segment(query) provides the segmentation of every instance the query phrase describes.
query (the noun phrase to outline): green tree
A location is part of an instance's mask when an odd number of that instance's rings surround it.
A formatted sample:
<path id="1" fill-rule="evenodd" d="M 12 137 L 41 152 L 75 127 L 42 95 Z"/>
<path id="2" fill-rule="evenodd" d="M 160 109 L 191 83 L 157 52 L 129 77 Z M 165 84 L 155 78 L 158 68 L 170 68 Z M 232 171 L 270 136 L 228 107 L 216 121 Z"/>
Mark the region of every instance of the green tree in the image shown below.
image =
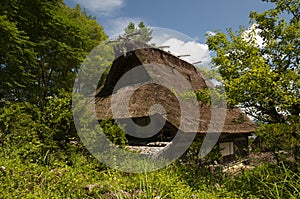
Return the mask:
<path id="1" fill-rule="evenodd" d="M 149 43 L 147 42 L 151 41 L 152 37 L 151 37 L 153 30 L 152 30 L 145 25 L 144 22 L 140 22 L 136 28 L 136 25 L 132 22 L 131 21 L 125 29 L 124 28 L 125 34 L 125 36 L 128 35 L 136 33 L 140 33 L 139 34 L 132 37 L 134 39 L 139 41 L 143 41 L 145 43 Z"/>
<path id="2" fill-rule="evenodd" d="M 263 0 L 263 1 L 275 3 L 275 8 L 266 11 L 262 13 L 251 12 L 250 16 L 251 20 L 250 29 L 246 30 L 242 28 L 235 33 L 230 28 L 228 31 L 229 39 L 225 33 L 218 32 L 216 35 L 208 35 L 207 42 L 210 49 L 216 53 L 213 62 L 217 69 L 223 77 L 223 81 L 230 104 L 238 104 L 245 109 L 246 113 L 252 116 L 261 122 L 269 124 L 281 124 L 294 125 L 298 120 L 300 112 L 300 83 L 299 68 L 300 42 L 299 38 L 300 34 L 300 3 L 296 0 Z M 285 132 L 291 134 L 293 138 L 298 140 L 295 149 L 300 147 L 299 125 L 291 131 Z M 258 35 L 262 40 L 262 45 L 257 42 Z M 272 130 L 266 130 L 264 135 L 272 133 Z M 277 130 L 283 130 L 284 128 L 273 127 Z M 272 143 L 278 142 L 279 136 Z"/>
<path id="3" fill-rule="evenodd" d="M 33 48 L 33 43 L 29 41 L 29 37 L 22 31 L 18 30 L 16 22 L 10 22 L 6 15 L 1 15 L 0 18 L 0 83 L 0 100 L 5 97 L 11 99 L 19 99 L 23 96 L 27 96 L 30 94 L 28 92 L 24 93 L 20 93 L 25 89 L 26 85 L 33 85 L 35 78 L 33 72 L 36 62 L 35 58 L 36 54 Z"/>
<path id="4" fill-rule="evenodd" d="M 216 52 L 217 56 L 212 59 L 221 74 L 223 78 L 227 94 L 233 104 L 239 104 L 246 109 L 247 113 L 261 121 L 273 123 L 283 123 L 288 120 L 289 116 L 299 116 L 300 110 L 299 85 L 299 56 L 300 52 L 299 43 L 300 26 L 299 17 L 299 1 L 281 1 L 276 1 L 276 8 L 259 14 L 253 11 L 250 16 L 253 22 L 257 28 L 248 32 L 243 29 L 239 30 L 236 35 L 232 30 L 227 31 L 231 39 L 228 39 L 224 33 L 218 33 L 214 36 L 209 36 L 207 40 L 210 49 Z M 286 13 L 294 13 L 288 23 L 284 18 L 280 18 L 281 14 Z M 257 45 L 256 35 L 259 35 L 263 40 L 262 46 Z"/>
<path id="5" fill-rule="evenodd" d="M 114 54 L 115 58 L 116 58 L 122 55 L 126 57 L 126 53 L 140 48 L 145 48 L 149 47 L 149 42 L 151 41 L 152 37 L 151 37 L 153 30 L 145 26 L 146 25 L 142 22 L 139 23 L 138 27 L 132 22 L 130 22 L 126 28 L 124 30 L 124 34 L 119 36 L 116 41 L 112 41 L 107 43 L 113 43 L 112 46 L 114 49 Z"/>
<path id="6" fill-rule="evenodd" d="M 5 97 L 9 95 L 14 96 L 18 94 L 22 95 L 23 100 L 28 100 L 39 103 L 40 107 L 43 107 L 46 98 L 56 93 L 57 95 L 59 89 L 63 88 L 68 91 L 72 89 L 76 74 L 82 61 L 89 52 L 103 40 L 107 38 L 101 26 L 97 23 L 95 19 L 87 15 L 85 11 L 82 12 L 79 6 L 73 9 L 66 6 L 62 0 L 49 1 L 41 0 L 32 1 L 26 0 L 17 0 L 7 1 L 5 0 L 0 2 L 0 29 L 0 33 L 7 36 L 1 37 L 1 41 L 7 45 L 1 45 L 0 51 L 6 52 L 9 45 L 10 50 L 4 58 L 0 57 L 1 65 L 1 75 L 6 77 L 1 79 L 1 84 Z M 5 89 L 8 84 L 12 89 Z M 10 38 L 9 43 L 3 39 Z M 20 100 L 21 98 L 13 97 Z"/>

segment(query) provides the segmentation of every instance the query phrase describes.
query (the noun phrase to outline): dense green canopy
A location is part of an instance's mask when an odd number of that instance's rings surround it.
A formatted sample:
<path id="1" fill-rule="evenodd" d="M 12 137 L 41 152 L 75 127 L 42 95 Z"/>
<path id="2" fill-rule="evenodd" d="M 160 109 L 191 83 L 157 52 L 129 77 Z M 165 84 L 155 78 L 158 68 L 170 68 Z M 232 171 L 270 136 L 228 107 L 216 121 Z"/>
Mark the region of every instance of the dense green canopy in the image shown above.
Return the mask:
<path id="1" fill-rule="evenodd" d="M 261 137 L 262 143 L 262 147 L 273 152 L 278 162 L 281 161 L 278 154 L 280 150 L 292 151 L 294 159 L 300 161 L 300 77 L 299 73 L 300 61 L 300 4 L 298 0 L 263 0 L 275 3 L 275 8 L 261 13 L 252 12 L 250 16 L 252 20 L 251 28 L 247 30 L 242 28 L 236 34 L 231 30 L 227 31 L 230 37 L 229 40 L 224 32 L 209 36 L 207 41 L 209 48 L 216 53 L 216 57 L 213 58 L 213 62 L 223 78 L 227 96 L 231 104 L 239 104 L 249 114 L 255 118 L 258 122 L 263 123 L 257 130 L 257 134 Z"/>
<path id="2" fill-rule="evenodd" d="M 227 31 L 231 39 L 228 39 L 225 33 L 219 33 L 209 36 L 207 42 L 210 49 L 216 52 L 216 56 L 213 61 L 223 78 L 226 89 L 226 93 L 232 104 L 239 104 L 251 115 L 260 121 L 271 123 L 283 123 L 300 114 L 300 84 L 299 69 L 300 61 L 299 57 L 300 53 L 300 3 L 296 0 L 271 1 L 276 3 L 276 8 L 260 13 L 252 12 L 250 16 L 252 20 L 252 25 L 249 30 L 241 29 L 236 34 L 231 30 Z M 261 45 L 258 40 L 262 40 Z"/>
<path id="3" fill-rule="evenodd" d="M 0 88 L 1 98 L 20 101 L 29 100 L 34 102 L 38 102 L 42 106 L 43 102 L 46 97 L 55 93 L 60 89 L 71 90 L 78 69 L 85 56 L 97 45 L 103 40 L 107 38 L 102 28 L 95 19 L 87 15 L 85 11 L 82 12 L 79 6 L 73 9 L 66 6 L 63 0 L 48 1 L 42 0 L 4 0 L 0 2 L 0 56 Z"/>

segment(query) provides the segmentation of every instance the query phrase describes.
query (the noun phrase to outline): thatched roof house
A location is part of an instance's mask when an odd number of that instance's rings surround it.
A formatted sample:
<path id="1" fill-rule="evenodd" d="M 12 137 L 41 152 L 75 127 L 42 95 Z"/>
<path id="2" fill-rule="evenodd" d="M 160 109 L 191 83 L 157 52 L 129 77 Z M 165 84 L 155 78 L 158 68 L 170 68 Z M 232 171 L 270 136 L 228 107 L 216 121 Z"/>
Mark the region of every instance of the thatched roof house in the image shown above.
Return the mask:
<path id="1" fill-rule="evenodd" d="M 96 96 L 96 113 L 98 121 L 110 118 L 125 120 L 132 119 L 141 126 L 146 125 L 149 121 L 149 110 L 153 105 L 158 104 L 163 106 L 166 114 L 155 114 L 158 122 L 166 120 L 166 123 L 160 133 L 151 137 L 147 136 L 143 139 L 137 139 L 131 136 L 127 136 L 131 144 L 144 144 L 162 139 L 160 141 L 171 141 L 179 129 L 181 132 L 189 133 L 189 127 L 181 128 L 181 109 L 180 104 L 174 93 L 169 89 L 156 83 L 151 83 L 155 75 L 155 79 L 163 78 L 165 83 L 174 85 L 179 88 L 182 87 L 182 82 L 173 80 L 170 75 L 170 71 L 176 70 L 188 81 L 194 91 L 201 90 L 206 88 L 209 83 L 193 65 L 171 54 L 159 49 L 153 48 L 144 48 L 132 51 L 120 56 L 114 61 L 104 86 L 98 89 Z M 224 150 L 222 151 L 223 155 L 228 157 L 228 160 L 233 158 L 235 153 L 234 146 L 236 142 L 241 147 L 247 147 L 248 143 L 248 135 L 254 131 L 254 126 L 250 119 L 238 108 L 225 109 L 226 114 L 219 143 Z M 192 130 L 200 135 L 208 133 L 216 133 L 212 128 L 208 131 L 211 120 L 212 115 L 210 106 L 203 104 L 199 107 L 200 119 L 191 118 L 188 114 L 183 120 L 188 126 L 197 123 L 197 128 Z M 169 66 L 169 69 L 163 69 L 158 73 L 149 74 L 149 71 L 139 68 L 139 76 L 125 79 L 121 87 L 117 84 L 124 74 L 137 67 L 143 65 L 152 64 Z M 117 109 L 113 114 L 111 102 L 115 95 L 122 96 L 117 102 L 116 106 L 122 107 L 128 105 L 121 99 L 130 98 L 128 113 L 123 112 Z M 190 104 L 186 104 L 189 110 L 196 109 Z M 219 120 L 215 119 L 216 127 Z M 238 150 L 243 154 L 244 149 Z M 142 84 L 147 81 L 150 84 Z"/>

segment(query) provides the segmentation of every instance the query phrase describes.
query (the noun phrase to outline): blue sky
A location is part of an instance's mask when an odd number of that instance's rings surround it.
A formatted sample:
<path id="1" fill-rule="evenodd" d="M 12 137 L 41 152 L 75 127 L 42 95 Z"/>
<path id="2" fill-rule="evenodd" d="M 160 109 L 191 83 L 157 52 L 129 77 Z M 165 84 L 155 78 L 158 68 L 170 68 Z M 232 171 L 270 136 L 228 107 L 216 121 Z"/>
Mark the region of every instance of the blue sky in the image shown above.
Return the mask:
<path id="1" fill-rule="evenodd" d="M 272 4 L 263 2 L 260 0 L 191 0 L 184 1 L 174 0 L 64 0 L 68 5 L 73 7 L 77 3 L 81 4 L 82 7 L 86 7 L 93 16 L 96 16 L 99 22 L 104 28 L 108 35 L 112 35 L 120 30 L 122 30 L 129 20 L 134 22 L 143 21 L 150 26 L 169 28 L 183 33 L 193 38 L 198 38 L 202 43 L 204 40 L 204 36 L 207 31 L 221 30 L 224 31 L 229 27 L 236 29 L 241 25 L 248 26 L 249 20 L 249 11 L 256 11 L 261 12 L 274 6 Z"/>
<path id="2" fill-rule="evenodd" d="M 167 40 L 156 39 L 162 45 L 167 45 L 171 46 L 170 51 L 176 54 L 194 54 L 186 60 L 192 62 L 197 60 L 202 61 L 206 64 L 210 62 L 210 57 L 207 45 L 205 45 L 205 33 L 217 30 L 226 31 L 226 28 L 232 28 L 237 31 L 240 25 L 249 27 L 249 15 L 250 11 L 262 12 L 275 6 L 272 4 L 263 2 L 260 0 L 191 0 L 184 1 L 174 0 L 65 0 L 66 4 L 72 7 L 79 3 L 82 8 L 86 8 L 88 13 L 96 17 L 99 23 L 103 26 L 106 33 L 111 36 L 121 32 L 131 21 L 136 23 L 143 21 L 147 25 L 153 27 L 158 27 L 170 29 L 183 33 L 193 39 L 193 41 L 187 41 L 177 37 L 172 38 L 177 33 L 168 32 L 171 36 Z"/>

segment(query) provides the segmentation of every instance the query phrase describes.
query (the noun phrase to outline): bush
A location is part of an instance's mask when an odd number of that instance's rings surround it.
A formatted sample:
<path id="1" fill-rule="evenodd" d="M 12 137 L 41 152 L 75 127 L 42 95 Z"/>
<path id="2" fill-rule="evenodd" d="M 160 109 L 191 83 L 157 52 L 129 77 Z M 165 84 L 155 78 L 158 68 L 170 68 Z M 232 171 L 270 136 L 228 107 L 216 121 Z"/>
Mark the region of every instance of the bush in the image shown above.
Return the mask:
<path id="1" fill-rule="evenodd" d="M 49 163 L 49 157 L 52 156 L 56 158 L 62 158 L 71 146 L 70 145 L 70 140 L 76 140 L 79 147 L 80 143 L 73 122 L 71 100 L 71 93 L 68 93 L 61 91 L 59 96 L 55 96 L 48 100 L 48 101 L 42 110 L 35 105 L 25 102 L 13 103 L 15 102 L 6 102 L 4 106 L 0 111 L 0 143 L 3 150 L 7 152 L 15 155 L 27 161 L 39 163 Z"/>
<path id="2" fill-rule="evenodd" d="M 100 126 L 102 129 L 102 130 L 107 137 L 112 143 L 121 146 L 119 147 L 124 147 L 128 142 L 128 140 L 126 138 L 126 133 L 122 128 L 118 126 L 118 124 L 113 121 L 109 119 L 101 121 Z"/>
<path id="3" fill-rule="evenodd" d="M 43 138 L 46 143 L 54 141 L 59 143 L 59 145 L 63 147 L 72 140 L 78 140 L 77 132 L 73 121 L 72 108 L 72 97 L 71 93 L 61 90 L 58 96 L 54 96 L 49 99 L 41 113 L 41 121 L 39 121 L 47 127 L 46 131 L 42 133 Z"/>
<path id="4" fill-rule="evenodd" d="M 295 161 L 299 161 L 300 159 L 300 117 L 299 117 L 292 119 L 288 122 L 285 124 L 286 123 L 272 124 L 266 124 L 262 125 L 258 128 L 256 132 L 257 134 L 260 138 L 262 140 L 260 148 L 265 149 L 273 153 L 278 164 L 281 161 L 286 161 L 285 157 L 280 155 L 279 150 L 283 150 L 286 152 L 291 153 Z"/>
<path id="5" fill-rule="evenodd" d="M 6 103 L 5 107 L 1 109 L 0 114 L 0 141 L 2 149 L 4 149 L 9 153 L 16 155 L 28 160 L 33 161 L 40 161 L 43 153 L 43 148 L 44 148 L 40 134 L 40 130 L 45 129 L 45 126 L 39 122 L 40 118 L 40 113 L 38 108 L 34 105 L 27 103 Z"/>

